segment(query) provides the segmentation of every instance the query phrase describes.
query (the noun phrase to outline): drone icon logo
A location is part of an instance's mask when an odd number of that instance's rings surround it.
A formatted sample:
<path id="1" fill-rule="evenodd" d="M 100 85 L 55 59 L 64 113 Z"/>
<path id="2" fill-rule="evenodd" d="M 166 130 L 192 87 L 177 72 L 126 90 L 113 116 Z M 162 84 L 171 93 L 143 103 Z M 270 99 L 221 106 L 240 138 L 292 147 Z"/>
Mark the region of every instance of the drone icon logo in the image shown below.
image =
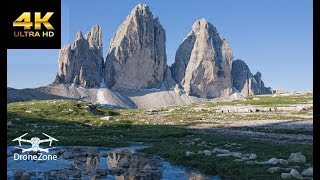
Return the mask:
<path id="1" fill-rule="evenodd" d="M 36 152 L 41 151 L 39 152 L 44 152 L 48 153 L 49 151 L 49 149 L 52 149 L 56 147 L 48 148 L 40 148 L 39 144 L 46 142 L 50 142 L 49 146 L 53 145 L 52 144 L 52 141 L 58 141 L 58 140 L 44 133 L 41 133 L 47 137 L 49 138 L 41 140 L 41 139 L 37 137 L 33 137 L 29 140 L 21 138 L 25 136 L 29 133 L 26 133 L 12 140 L 13 141 L 17 141 L 19 142 L 19 146 L 21 146 L 21 142 L 26 142 L 31 144 L 31 146 L 30 148 L 26 148 L 16 147 L 14 148 L 21 149 L 23 154 L 25 152 L 29 152 L 31 151 Z"/>

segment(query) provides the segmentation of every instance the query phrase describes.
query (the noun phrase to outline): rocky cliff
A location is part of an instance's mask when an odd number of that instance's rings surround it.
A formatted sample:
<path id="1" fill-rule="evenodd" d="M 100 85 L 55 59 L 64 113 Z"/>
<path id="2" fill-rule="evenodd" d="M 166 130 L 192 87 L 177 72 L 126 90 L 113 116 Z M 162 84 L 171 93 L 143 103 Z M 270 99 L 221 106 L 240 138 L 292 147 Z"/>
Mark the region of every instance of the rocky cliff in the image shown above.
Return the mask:
<path id="1" fill-rule="evenodd" d="M 166 39 L 165 35 L 165 31 L 158 18 L 154 18 L 148 6 L 140 4 L 134 8 L 117 30 L 112 39 L 110 45 L 109 53 L 106 59 L 105 67 L 105 80 L 107 87 L 108 87 L 114 90 L 137 90 L 153 88 L 160 88 L 163 84 L 166 69 L 167 69 L 166 49 L 165 44 Z"/>
<path id="2" fill-rule="evenodd" d="M 84 37 L 81 32 L 77 33 L 75 40 L 71 45 L 67 45 L 61 48 L 58 61 L 59 66 L 56 78 L 53 84 L 33 89 L 24 89 L 20 90 L 8 88 L 8 102 L 38 99 L 73 99 L 87 101 L 115 107 L 134 108 L 146 108 L 188 104 L 207 100 L 212 98 L 223 99 L 239 99 L 240 93 L 235 93 L 229 97 L 231 93 L 239 91 L 244 95 L 263 94 L 271 93 L 271 88 L 266 88 L 259 72 L 253 75 L 243 60 L 234 60 L 231 48 L 228 43 L 217 31 L 215 27 L 204 19 L 200 19 L 194 23 L 190 32 L 180 45 L 176 53 L 174 62 L 170 68 L 167 64 L 165 31 L 158 18 L 154 18 L 148 6 L 139 3 L 131 12 L 119 27 L 111 40 L 108 54 L 104 63 L 103 59 L 102 32 L 100 25 L 94 26 Z M 104 82 L 106 86 L 102 86 Z"/>
<path id="3" fill-rule="evenodd" d="M 267 94 L 271 94 L 271 88 L 267 87 L 265 87 L 264 83 L 261 78 L 261 72 L 257 72 L 254 76 L 251 72 L 249 68 L 246 63 L 242 60 L 237 60 L 233 61 L 232 69 L 231 73 L 232 77 L 233 87 L 237 89 L 240 93 L 246 96 L 251 95 Z"/>
<path id="4" fill-rule="evenodd" d="M 78 32 L 76 36 L 75 41 L 72 45 L 67 45 L 61 48 L 59 54 L 58 63 L 59 65 L 57 75 L 54 84 L 73 84 L 79 86 L 88 88 L 99 87 L 102 80 L 103 59 L 103 55 L 102 50 L 103 50 L 102 43 L 102 31 L 100 26 L 96 24 L 84 37 L 81 32 Z"/>
<path id="5" fill-rule="evenodd" d="M 217 31 L 215 27 L 204 19 L 200 19 L 193 24 L 192 30 L 179 47 L 176 53 L 175 60 L 171 68 L 172 74 L 175 80 L 184 90 L 188 95 L 197 96 L 203 98 L 215 98 L 229 95 L 232 91 L 231 74 L 231 69 L 233 57 L 231 48 L 228 43 Z"/>

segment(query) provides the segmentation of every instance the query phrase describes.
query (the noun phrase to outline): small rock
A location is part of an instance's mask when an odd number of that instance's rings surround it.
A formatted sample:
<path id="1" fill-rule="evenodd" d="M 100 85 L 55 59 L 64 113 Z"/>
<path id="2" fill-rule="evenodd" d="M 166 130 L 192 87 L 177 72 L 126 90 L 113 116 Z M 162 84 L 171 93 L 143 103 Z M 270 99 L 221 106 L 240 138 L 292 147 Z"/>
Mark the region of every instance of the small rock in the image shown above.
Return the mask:
<path id="1" fill-rule="evenodd" d="M 217 154 L 216 157 L 229 157 L 231 155 L 229 154 Z"/>
<path id="2" fill-rule="evenodd" d="M 29 180 L 30 178 L 30 174 L 28 172 L 24 172 L 21 177 L 20 180 Z"/>
<path id="3" fill-rule="evenodd" d="M 127 157 L 123 157 L 125 158 L 120 159 L 118 163 L 116 164 L 120 167 L 125 168 L 129 167 L 130 163 L 129 165 L 129 159 Z"/>
<path id="4" fill-rule="evenodd" d="M 70 168 L 72 169 L 76 169 L 77 167 L 77 163 L 74 161 L 73 160 L 70 164 Z"/>
<path id="5" fill-rule="evenodd" d="M 59 179 L 68 180 L 69 178 L 67 172 L 64 170 L 60 170 L 57 174 L 57 179 L 58 179 L 61 180 Z"/>
<path id="6" fill-rule="evenodd" d="M 208 156 L 212 155 L 211 154 L 211 151 L 207 150 L 204 150 L 203 153 Z"/>
<path id="7" fill-rule="evenodd" d="M 72 177 L 75 178 L 81 178 L 81 172 L 79 171 L 75 171 L 77 172 L 73 172 Z"/>
<path id="8" fill-rule="evenodd" d="M 195 154 L 195 153 L 190 151 L 186 151 L 185 156 L 190 156 Z"/>
<path id="9" fill-rule="evenodd" d="M 281 176 L 282 179 L 291 179 L 291 174 L 289 173 L 282 173 Z"/>
<path id="10" fill-rule="evenodd" d="M 113 117 L 111 116 L 104 116 L 106 117 L 102 117 L 99 119 L 104 120 L 113 120 Z"/>
<path id="11" fill-rule="evenodd" d="M 107 176 L 107 169 L 103 169 L 99 168 L 97 169 L 96 170 L 96 174 L 100 176 Z"/>
<path id="12" fill-rule="evenodd" d="M 296 153 L 289 154 L 291 155 L 288 157 L 288 162 L 291 163 L 298 163 L 305 164 L 306 162 L 306 157 L 300 152 Z"/>
<path id="13" fill-rule="evenodd" d="M 293 169 L 290 171 L 290 174 L 293 178 L 298 179 L 302 179 L 302 176 L 301 175 L 297 170 Z"/>
<path id="14" fill-rule="evenodd" d="M 22 175 L 25 171 L 26 170 L 19 169 L 15 171 L 14 170 L 13 177 L 14 175 L 14 179 L 20 179 Z"/>
<path id="15" fill-rule="evenodd" d="M 97 156 L 99 153 L 100 152 L 98 148 L 89 148 L 85 150 L 85 155 L 88 156 Z"/>
<path id="16" fill-rule="evenodd" d="M 267 170 L 269 173 L 276 173 L 280 171 L 282 169 L 279 167 L 272 167 Z"/>
<path id="17" fill-rule="evenodd" d="M 15 119 L 16 121 L 20 121 L 22 119 L 16 118 Z"/>
<path id="18" fill-rule="evenodd" d="M 267 161 L 261 162 L 258 164 L 269 165 L 275 165 L 279 163 L 279 159 L 275 158 L 272 158 Z"/>
<path id="19" fill-rule="evenodd" d="M 281 168 L 282 173 L 283 172 L 290 173 L 290 171 L 294 168 Z"/>
<path id="20" fill-rule="evenodd" d="M 89 156 L 88 156 L 86 160 L 86 165 L 91 166 L 95 166 L 99 164 L 100 162 L 100 158 L 99 160 L 98 156 L 93 157 Z"/>
<path id="21" fill-rule="evenodd" d="M 53 153 L 58 156 L 60 156 L 65 152 L 59 149 L 55 151 L 57 152 Z"/>
<path id="22" fill-rule="evenodd" d="M 238 152 L 232 152 L 231 155 L 232 156 L 236 158 L 242 158 L 242 153 Z"/>
<path id="23" fill-rule="evenodd" d="M 155 109 L 148 109 L 147 112 L 157 112 L 157 110 Z"/>
<path id="24" fill-rule="evenodd" d="M 257 155 L 253 153 L 251 153 L 252 154 L 248 157 L 251 161 L 252 160 L 257 158 Z"/>
<path id="25" fill-rule="evenodd" d="M 10 120 L 7 124 L 7 126 L 13 126 L 13 124 Z"/>
<path id="26" fill-rule="evenodd" d="M 279 163 L 282 165 L 288 165 L 288 161 L 284 159 L 279 159 Z"/>
<path id="27" fill-rule="evenodd" d="M 215 153 L 226 154 L 230 154 L 230 151 L 225 149 L 218 148 L 214 148 L 212 152 Z"/>
<path id="28" fill-rule="evenodd" d="M 70 152 L 66 152 L 61 156 L 65 159 L 70 159 L 74 158 L 74 155 Z"/>
<path id="29" fill-rule="evenodd" d="M 144 172 L 150 172 L 152 169 L 150 165 L 148 164 L 144 166 L 143 171 Z"/>
<path id="30" fill-rule="evenodd" d="M 81 172 L 83 173 L 81 174 L 85 175 L 89 175 L 90 174 L 90 170 L 86 170 Z"/>
<path id="31" fill-rule="evenodd" d="M 313 167 L 311 167 L 305 170 L 301 173 L 303 176 L 309 176 L 309 177 L 313 176 Z"/>

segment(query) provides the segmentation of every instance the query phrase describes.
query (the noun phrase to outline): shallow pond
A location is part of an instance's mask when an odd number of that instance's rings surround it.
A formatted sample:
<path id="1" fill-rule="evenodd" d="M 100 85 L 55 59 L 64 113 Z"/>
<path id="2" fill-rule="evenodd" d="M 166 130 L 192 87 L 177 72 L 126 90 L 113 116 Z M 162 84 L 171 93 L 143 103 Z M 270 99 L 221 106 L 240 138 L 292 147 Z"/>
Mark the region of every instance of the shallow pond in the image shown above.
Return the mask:
<path id="1" fill-rule="evenodd" d="M 104 179 L 108 180 L 119 179 L 163 179 L 167 180 L 174 179 L 193 179 L 197 180 L 204 179 L 222 179 L 218 176 L 208 175 L 199 171 L 195 170 L 191 168 L 176 166 L 160 158 L 147 156 L 135 151 L 139 149 L 145 148 L 145 146 L 133 146 L 117 148 L 85 147 L 87 146 L 59 146 L 49 151 L 49 153 L 42 153 L 48 155 L 57 155 L 57 160 L 14 160 L 14 153 L 17 152 L 21 155 L 27 155 L 30 153 L 22 153 L 20 152 L 12 146 L 7 148 L 7 158 L 8 162 L 7 167 L 7 171 L 8 179 L 13 179 L 25 172 L 24 176 L 28 175 L 32 179 Z"/>

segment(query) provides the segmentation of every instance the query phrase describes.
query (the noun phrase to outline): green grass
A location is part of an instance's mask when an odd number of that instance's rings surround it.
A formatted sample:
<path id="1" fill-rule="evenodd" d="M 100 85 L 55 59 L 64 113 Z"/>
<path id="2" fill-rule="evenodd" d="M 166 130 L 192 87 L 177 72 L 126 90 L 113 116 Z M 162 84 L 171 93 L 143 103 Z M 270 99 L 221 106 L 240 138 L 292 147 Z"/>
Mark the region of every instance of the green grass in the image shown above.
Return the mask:
<path id="1" fill-rule="evenodd" d="M 172 162 L 179 165 L 188 166 L 214 174 L 218 174 L 227 177 L 233 177 L 237 179 L 281 179 L 279 173 L 273 174 L 267 173 L 267 169 L 273 166 L 268 165 L 248 165 L 242 162 L 235 162 L 233 158 L 222 158 L 200 154 L 187 157 L 184 155 L 186 151 L 198 152 L 200 150 L 211 150 L 216 147 L 226 148 L 230 150 L 245 153 L 250 153 L 255 152 L 258 156 L 258 161 L 264 161 L 274 157 L 287 159 L 291 152 L 301 152 L 308 157 L 308 163 L 312 163 L 312 145 L 288 145 L 284 146 L 278 145 L 274 145 L 247 140 L 239 138 L 231 138 L 220 136 L 198 135 L 193 134 L 192 138 L 189 136 L 177 138 L 170 138 L 165 141 L 155 142 L 152 147 L 142 150 L 144 153 L 155 154 L 170 160 Z M 197 145 L 191 146 L 180 144 L 181 141 L 185 141 L 197 138 L 201 140 L 199 142 L 205 141 L 208 147 L 198 146 Z M 231 148 L 224 145 L 234 143 L 242 144 L 243 146 Z M 300 164 L 301 169 L 307 168 L 307 166 L 301 166 Z M 286 168 L 290 166 L 282 166 Z"/>
<path id="2" fill-rule="evenodd" d="M 259 132 L 273 133 L 288 134 L 298 134 L 309 135 L 313 135 L 313 131 L 309 131 L 304 129 L 284 129 L 278 128 L 280 129 L 274 129 L 259 127 L 233 127 L 229 129 L 246 130 L 247 130 Z"/>
<path id="3" fill-rule="evenodd" d="M 215 106 L 220 105 L 218 106 L 225 105 L 235 105 L 239 104 L 244 105 L 256 105 L 267 106 L 276 107 L 282 105 L 304 104 L 310 103 L 311 100 L 312 102 L 313 95 L 310 93 L 301 95 L 285 96 L 277 96 L 273 97 L 272 95 L 250 96 L 246 97 L 246 101 L 234 100 L 236 101 L 226 102 L 208 102 L 207 105 L 210 106 Z M 258 98 L 260 100 L 254 100 L 254 98 Z"/>
<path id="4" fill-rule="evenodd" d="M 33 136 L 43 137 L 42 131 L 60 140 L 53 145 L 71 145 L 94 146 L 111 147 L 128 146 L 132 142 L 141 142 L 151 146 L 141 151 L 151 155 L 158 155 L 177 165 L 181 165 L 195 168 L 208 173 L 239 179 L 279 179 L 281 174 L 269 174 L 266 170 L 271 166 L 253 165 L 247 165 L 243 163 L 236 162 L 231 158 L 218 158 L 214 156 L 197 155 L 186 157 L 184 152 L 189 151 L 195 152 L 207 149 L 211 150 L 216 147 L 226 148 L 232 151 L 239 151 L 243 153 L 248 153 L 255 152 L 258 156 L 258 161 L 263 161 L 273 157 L 282 158 L 286 159 L 292 152 L 303 152 L 307 158 L 307 162 L 312 164 L 312 145 L 279 145 L 264 143 L 248 139 L 211 135 L 202 135 L 189 130 L 179 123 L 181 119 L 192 124 L 204 117 L 208 114 L 219 115 L 219 113 L 209 111 L 192 114 L 190 110 L 193 106 L 162 108 L 157 110 L 155 116 L 161 115 L 161 113 L 167 113 L 169 114 L 163 116 L 164 122 L 174 122 L 178 125 L 166 125 L 162 124 L 150 125 L 147 123 L 155 119 L 152 115 L 150 118 L 145 109 L 121 110 L 113 110 L 101 107 L 94 111 L 87 110 L 88 103 L 83 102 L 71 101 L 49 100 L 51 101 L 34 101 L 18 103 L 10 103 L 7 107 L 8 113 L 6 119 L 14 124 L 8 127 L 8 145 L 16 145 L 16 142 L 12 142 L 11 140 L 25 133 L 29 133 L 25 138 L 30 138 Z M 102 120 L 100 118 L 108 115 L 112 115 L 114 119 L 110 121 Z M 236 143 L 243 145 L 239 147 L 224 147 L 229 143 Z M 298 102 L 307 102 L 310 98 L 304 101 L 302 96 Z M 195 145 L 187 145 L 191 141 L 195 141 Z M 300 166 L 302 171 L 307 166 Z M 168 109 L 175 109 L 169 112 Z M 145 122 L 140 120 L 145 118 Z M 234 118 L 240 118 L 234 115 Z"/>

